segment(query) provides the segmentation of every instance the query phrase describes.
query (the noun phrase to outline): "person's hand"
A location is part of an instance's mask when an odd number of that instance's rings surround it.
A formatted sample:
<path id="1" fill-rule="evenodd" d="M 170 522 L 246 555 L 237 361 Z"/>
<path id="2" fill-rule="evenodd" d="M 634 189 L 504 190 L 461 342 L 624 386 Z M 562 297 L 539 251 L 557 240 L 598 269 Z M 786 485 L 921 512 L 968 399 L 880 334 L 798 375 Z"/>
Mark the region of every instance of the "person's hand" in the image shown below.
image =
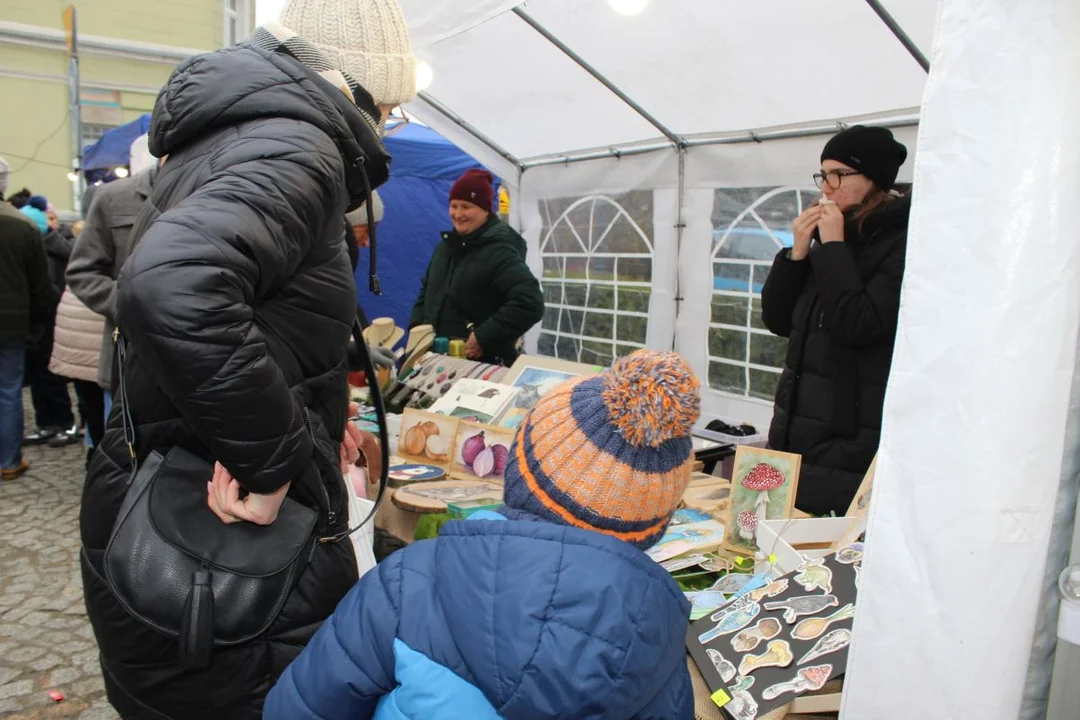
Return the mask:
<path id="1" fill-rule="evenodd" d="M 359 448 L 361 440 L 361 432 L 352 421 L 347 420 L 342 442 L 340 448 L 340 465 L 343 476 L 348 477 L 351 466 L 355 465 L 361 454 Z M 359 411 L 359 405 L 355 403 L 349 403 L 349 418 L 355 416 Z"/>
<path id="2" fill-rule="evenodd" d="M 221 521 L 228 524 L 244 521 L 263 526 L 272 524 L 277 518 L 281 506 L 291 483 L 287 483 L 273 493 L 267 494 L 248 493 L 245 498 L 240 498 L 241 487 L 237 480 L 219 463 L 215 463 L 213 479 L 207 484 L 208 496 L 208 506 Z"/>
<path id="3" fill-rule="evenodd" d="M 845 238 L 844 233 L 844 215 L 835 204 L 823 205 L 820 218 L 817 225 L 820 239 L 822 243 L 843 242 Z"/>
<path id="4" fill-rule="evenodd" d="M 381 346 L 368 344 L 368 349 L 373 365 L 378 369 L 389 369 L 395 365 L 397 359 L 394 353 L 390 350 Z"/>
<path id="5" fill-rule="evenodd" d="M 803 211 L 795 220 L 793 226 L 793 233 L 794 237 L 793 246 L 790 252 L 790 259 L 800 261 L 808 257 L 813 231 L 817 226 L 822 215 L 824 206 L 816 204 Z"/>
<path id="6" fill-rule="evenodd" d="M 484 354 L 484 350 L 480 345 L 474 333 L 471 332 L 465 346 L 465 352 L 468 359 L 475 360 L 479 360 L 483 358 Z"/>

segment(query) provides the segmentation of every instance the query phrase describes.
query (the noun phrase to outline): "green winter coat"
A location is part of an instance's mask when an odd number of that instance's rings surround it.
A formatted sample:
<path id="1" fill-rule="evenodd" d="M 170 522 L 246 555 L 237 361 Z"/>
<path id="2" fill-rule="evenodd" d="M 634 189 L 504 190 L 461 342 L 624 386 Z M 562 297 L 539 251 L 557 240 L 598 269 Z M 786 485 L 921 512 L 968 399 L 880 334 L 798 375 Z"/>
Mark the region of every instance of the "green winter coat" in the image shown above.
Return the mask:
<path id="1" fill-rule="evenodd" d="M 539 283 L 526 264 L 526 243 L 516 231 L 493 215 L 482 227 L 469 235 L 463 236 L 453 231 L 445 232 L 431 259 L 410 318 L 410 327 L 427 324 L 433 326 L 440 337 L 468 339 L 471 325 L 478 342 L 483 349 L 485 362 L 512 365 L 517 356 L 516 342 L 534 325 L 543 318 L 544 300 Z"/>

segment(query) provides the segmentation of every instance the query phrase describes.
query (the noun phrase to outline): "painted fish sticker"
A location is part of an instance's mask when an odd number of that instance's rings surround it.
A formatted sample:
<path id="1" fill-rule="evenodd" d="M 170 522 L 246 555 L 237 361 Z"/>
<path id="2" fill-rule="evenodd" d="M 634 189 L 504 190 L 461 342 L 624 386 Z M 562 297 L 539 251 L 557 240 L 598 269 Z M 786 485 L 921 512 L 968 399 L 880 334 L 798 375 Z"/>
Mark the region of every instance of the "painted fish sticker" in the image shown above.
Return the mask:
<path id="1" fill-rule="evenodd" d="M 707 655 L 724 682 L 729 682 L 736 676 L 736 670 L 733 664 L 725 659 L 716 649 L 706 649 Z"/>
<path id="2" fill-rule="evenodd" d="M 762 694 L 763 699 L 769 701 L 789 692 L 798 695 L 810 691 L 820 690 L 828 680 L 832 673 L 833 665 L 825 664 L 801 669 L 795 678 L 789 681 L 776 684 L 765 689 Z"/>
<path id="3" fill-rule="evenodd" d="M 799 622 L 792 631 L 792 638 L 799 640 L 811 640 L 820 636 L 834 623 L 853 618 L 855 614 L 855 604 L 849 603 L 826 618 L 817 617 L 805 619 Z"/>
<path id="4" fill-rule="evenodd" d="M 742 630 L 733 638 L 731 643 L 734 650 L 741 653 L 754 650 L 761 642 L 770 640 L 778 635 L 781 630 L 781 624 L 776 618 L 765 618 L 752 627 Z"/>
<path id="5" fill-rule="evenodd" d="M 751 591 L 748 595 L 752 602 L 757 602 L 767 597 L 774 597 L 781 594 L 787 590 L 789 586 L 789 580 L 786 578 L 781 578 L 770 583 L 764 587 Z"/>
<path id="6" fill-rule="evenodd" d="M 787 667 L 792 663 L 793 657 L 789 642 L 781 640 L 773 640 L 768 643 L 767 651 L 759 655 L 747 655 L 743 657 L 738 670 L 738 674 L 745 676 L 763 667 Z"/>
<path id="7" fill-rule="evenodd" d="M 685 592 L 686 598 L 697 608 L 705 612 L 713 610 L 722 606 L 727 601 L 725 596 L 721 593 L 710 591 Z"/>
<path id="8" fill-rule="evenodd" d="M 801 566 L 794 580 L 808 592 L 822 590 L 827 594 L 832 594 L 831 586 L 833 577 L 831 569 L 825 565 L 825 560 L 823 558 L 813 561 L 808 561 Z"/>
<path id="9" fill-rule="evenodd" d="M 801 596 L 773 602 L 765 603 L 764 608 L 769 611 L 784 609 L 784 620 L 788 623 L 794 623 L 799 616 L 815 614 L 829 607 L 834 607 L 838 605 L 838 599 L 832 595 L 815 595 L 811 596 Z"/>
<path id="10" fill-rule="evenodd" d="M 734 609 L 722 615 L 714 628 L 700 635 L 699 640 L 703 645 L 719 637 L 739 631 L 751 622 L 760 612 L 760 605 L 752 604 L 745 607 Z"/>
<path id="11" fill-rule="evenodd" d="M 720 579 L 708 590 L 729 594 L 736 593 L 749 583 L 753 576 L 742 574 L 730 574 Z"/>
<path id="12" fill-rule="evenodd" d="M 798 660 L 797 665 L 804 665 L 823 656 L 840 650 L 848 646 L 851 640 L 852 634 L 850 630 L 844 628 L 831 631 L 819 639 L 809 651 Z"/>

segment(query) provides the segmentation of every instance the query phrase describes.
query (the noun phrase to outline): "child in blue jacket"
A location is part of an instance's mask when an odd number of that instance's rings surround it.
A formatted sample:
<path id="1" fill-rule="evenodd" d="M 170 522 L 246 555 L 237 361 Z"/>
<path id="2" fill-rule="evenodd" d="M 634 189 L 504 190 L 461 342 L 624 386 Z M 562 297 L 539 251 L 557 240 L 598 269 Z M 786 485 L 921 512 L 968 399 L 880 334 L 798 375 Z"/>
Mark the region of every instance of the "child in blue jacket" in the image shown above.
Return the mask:
<path id="1" fill-rule="evenodd" d="M 358 582 L 269 694 L 263 716 L 271 720 L 414 720 L 463 720 L 569 718 L 682 720 L 693 718 L 693 697 L 683 649 L 690 607 L 673 579 L 643 552 L 662 536 L 690 478 L 692 462 L 690 431 L 700 412 L 699 382 L 678 354 L 641 351 L 618 361 L 610 372 L 566 383 L 543 397 L 521 426 L 505 472 L 505 505 L 496 512 L 445 525 L 437 539 L 416 543 L 392 555 Z"/>

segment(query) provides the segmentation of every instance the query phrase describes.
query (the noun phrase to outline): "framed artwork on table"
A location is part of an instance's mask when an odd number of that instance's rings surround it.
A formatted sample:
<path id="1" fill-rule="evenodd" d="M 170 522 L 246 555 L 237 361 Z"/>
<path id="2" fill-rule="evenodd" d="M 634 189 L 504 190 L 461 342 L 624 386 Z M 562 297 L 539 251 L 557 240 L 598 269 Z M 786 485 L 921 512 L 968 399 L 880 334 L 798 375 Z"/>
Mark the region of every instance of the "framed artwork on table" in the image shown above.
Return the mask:
<path id="1" fill-rule="evenodd" d="M 513 429 L 518 427 L 528 413 L 547 392 L 566 381 L 579 377 L 595 375 L 601 372 L 604 368 L 537 356 L 521 356 L 503 379 L 502 383 L 518 389 L 518 393 L 499 419 L 498 423 L 501 427 Z"/>
<path id="2" fill-rule="evenodd" d="M 754 555 L 758 550 L 756 539 L 757 526 L 761 521 L 788 518 L 792 516 L 801 464 L 801 455 L 747 446 L 738 446 L 735 457 L 731 489 L 731 495 L 724 546 L 728 550 L 745 555 Z"/>
<path id="3" fill-rule="evenodd" d="M 407 408 L 403 413 L 397 453 L 404 459 L 409 462 L 435 466 L 448 471 L 460 420 L 456 418 Z"/>

